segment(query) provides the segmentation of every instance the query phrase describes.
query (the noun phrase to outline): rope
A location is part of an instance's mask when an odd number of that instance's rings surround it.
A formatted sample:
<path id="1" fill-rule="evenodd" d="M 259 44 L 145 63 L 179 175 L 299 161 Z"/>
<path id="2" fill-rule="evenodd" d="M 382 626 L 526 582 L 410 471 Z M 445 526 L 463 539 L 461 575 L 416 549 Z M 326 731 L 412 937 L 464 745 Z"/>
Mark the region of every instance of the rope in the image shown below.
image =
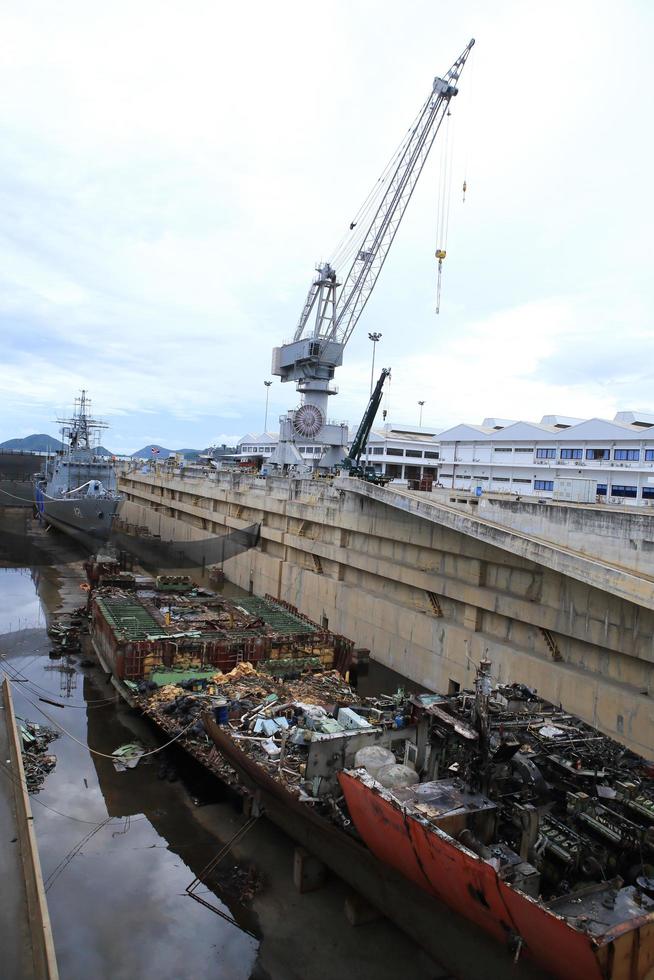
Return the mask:
<path id="1" fill-rule="evenodd" d="M 5 490 L 0 489 L 0 493 L 17 500 L 28 503 L 28 504 L 33 505 L 35 501 L 31 498 L 25 498 L 11 493 Z"/>
<path id="2" fill-rule="evenodd" d="M 87 744 L 78 739 L 64 728 L 64 727 L 22 692 L 25 699 L 31 704 L 54 725 L 75 742 L 87 750 L 93 755 L 116 761 L 115 755 L 103 753 L 93 749 Z M 140 758 L 148 757 L 160 752 L 176 741 L 198 722 L 195 718 L 188 725 L 177 733 L 171 740 L 155 749 L 143 753 Z M 10 679 L 10 683 L 16 683 Z"/>

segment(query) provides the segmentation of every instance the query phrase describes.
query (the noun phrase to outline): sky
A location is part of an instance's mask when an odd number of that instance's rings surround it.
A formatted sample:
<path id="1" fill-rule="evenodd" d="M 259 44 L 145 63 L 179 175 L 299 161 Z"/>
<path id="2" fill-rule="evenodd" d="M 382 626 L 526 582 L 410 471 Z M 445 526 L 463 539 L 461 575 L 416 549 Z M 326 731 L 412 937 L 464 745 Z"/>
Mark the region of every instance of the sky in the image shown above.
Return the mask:
<path id="1" fill-rule="evenodd" d="M 381 331 L 375 364 L 393 369 L 386 406 L 390 422 L 416 425 L 423 400 L 423 424 L 439 429 L 488 417 L 539 420 L 543 414 L 612 418 L 617 410 L 654 410 L 651 249 L 654 61 L 649 51 L 654 9 L 649 2 L 444 2 L 440 0 L 333 0 L 326 6 L 296 2 L 229 4 L 206 0 L 131 0 L 4 1 L 1 6 L 0 117 L 3 150 L 0 156 L 0 439 L 58 430 L 53 420 L 69 411 L 82 386 L 111 427 L 102 442 L 115 452 L 131 452 L 151 442 L 171 448 L 202 448 L 263 430 L 272 348 L 292 337 L 317 262 L 329 257 L 431 89 L 432 77 L 444 74 L 472 36 L 477 40 L 451 109 L 452 191 L 440 314 L 435 313 L 438 184 L 444 152 L 438 137 L 370 300 L 345 351 L 330 415 L 357 424 L 368 398 L 372 349 L 367 332 Z M 273 380 L 267 429 L 300 400 L 292 385 Z"/>

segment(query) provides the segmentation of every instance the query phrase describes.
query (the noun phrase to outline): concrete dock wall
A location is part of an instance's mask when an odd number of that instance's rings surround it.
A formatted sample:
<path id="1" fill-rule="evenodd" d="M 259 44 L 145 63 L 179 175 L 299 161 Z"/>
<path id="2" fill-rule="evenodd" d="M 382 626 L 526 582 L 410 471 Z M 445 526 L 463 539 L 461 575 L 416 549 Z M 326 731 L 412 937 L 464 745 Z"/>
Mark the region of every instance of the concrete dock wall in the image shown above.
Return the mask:
<path id="1" fill-rule="evenodd" d="M 27 791 L 20 746 L 9 681 L 5 679 L 2 685 L 3 721 L 6 726 L 10 768 L 15 775 L 13 790 L 15 800 L 16 828 L 22 861 L 23 879 L 20 883 L 3 882 L 6 888 L 24 887 L 26 895 L 26 912 L 27 922 L 23 925 L 24 939 L 31 953 L 31 972 L 22 974 L 27 978 L 32 976 L 37 980 L 57 980 L 58 974 L 54 945 L 29 797 Z M 12 846 L 5 842 L 4 846 Z"/>
<path id="2" fill-rule="evenodd" d="M 308 616 L 370 649 L 377 660 L 428 687 L 446 691 L 454 685 L 471 686 L 476 664 L 485 655 L 492 659 L 494 676 L 503 681 L 519 680 L 535 687 L 545 696 L 647 755 L 654 744 L 654 716 L 650 694 L 654 656 L 654 585 L 636 569 L 596 560 L 560 545 L 552 548 L 544 541 L 435 504 L 425 498 L 346 479 L 334 483 L 230 476 L 212 482 L 127 473 L 120 484 L 128 498 L 122 513 L 127 520 L 147 527 L 165 540 L 198 541 L 258 523 L 262 526 L 259 547 L 230 559 L 225 568 L 228 579 L 259 594 L 268 592 L 295 604 Z"/>

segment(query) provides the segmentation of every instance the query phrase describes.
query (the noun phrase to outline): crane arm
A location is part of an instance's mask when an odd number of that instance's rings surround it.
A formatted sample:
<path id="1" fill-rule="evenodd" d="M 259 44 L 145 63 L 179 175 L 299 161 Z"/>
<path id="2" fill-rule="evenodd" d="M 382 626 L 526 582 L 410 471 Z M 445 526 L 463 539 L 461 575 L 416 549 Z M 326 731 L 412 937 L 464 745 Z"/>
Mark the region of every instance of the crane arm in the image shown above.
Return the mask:
<path id="1" fill-rule="evenodd" d="M 423 108 L 416 124 L 410 133 L 396 168 L 342 286 L 331 331 L 324 341 L 336 341 L 345 347 L 371 294 L 437 133 L 447 112 L 451 98 L 457 94 L 456 85 L 474 43 L 473 38 L 444 77 L 434 79 L 432 91 Z"/>
<path id="2" fill-rule="evenodd" d="M 390 369 L 384 368 L 371 395 L 369 403 L 358 429 L 348 454 L 344 461 L 344 467 L 350 469 L 358 465 L 360 458 L 365 447 L 377 414 L 381 400 L 383 387 L 387 377 L 391 374 Z"/>

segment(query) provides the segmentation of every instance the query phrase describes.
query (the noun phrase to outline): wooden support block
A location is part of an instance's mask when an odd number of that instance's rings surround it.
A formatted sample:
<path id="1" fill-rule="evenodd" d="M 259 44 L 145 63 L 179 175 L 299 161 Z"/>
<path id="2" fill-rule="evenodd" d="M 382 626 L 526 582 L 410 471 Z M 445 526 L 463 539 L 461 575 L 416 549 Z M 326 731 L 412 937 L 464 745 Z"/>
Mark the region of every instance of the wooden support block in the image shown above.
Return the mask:
<path id="1" fill-rule="evenodd" d="M 366 901 L 362 896 L 353 891 L 346 899 L 344 905 L 345 915 L 349 923 L 353 926 L 359 926 L 378 920 L 383 917 L 379 910 Z"/>
<path id="2" fill-rule="evenodd" d="M 293 876 L 295 886 L 299 892 L 303 893 L 319 889 L 325 883 L 327 870 L 324 864 L 302 847 L 296 847 L 294 853 L 294 863 Z"/>

